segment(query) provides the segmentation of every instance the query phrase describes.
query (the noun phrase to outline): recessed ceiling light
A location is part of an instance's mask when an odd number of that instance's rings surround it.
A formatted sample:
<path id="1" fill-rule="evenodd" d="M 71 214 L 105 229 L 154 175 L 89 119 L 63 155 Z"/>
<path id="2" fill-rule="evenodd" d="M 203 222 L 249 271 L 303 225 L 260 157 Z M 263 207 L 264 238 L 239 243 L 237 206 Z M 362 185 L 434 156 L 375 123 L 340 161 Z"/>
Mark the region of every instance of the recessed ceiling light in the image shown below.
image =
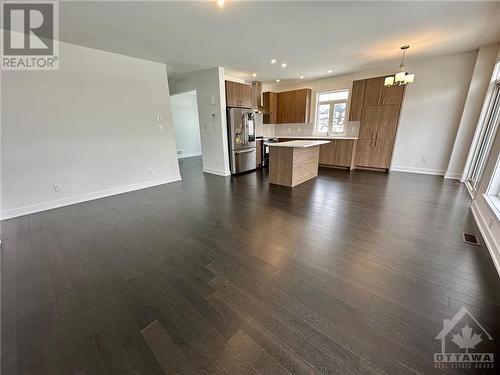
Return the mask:
<path id="1" fill-rule="evenodd" d="M 302 75 L 301 74 L 300 79 L 303 79 L 305 77 Z"/>
<path id="2" fill-rule="evenodd" d="M 219 7 L 223 7 L 224 5 L 224 0 L 217 0 L 217 4 Z"/>
<path id="3" fill-rule="evenodd" d="M 252 76 L 255 77 L 258 75 L 255 73 L 253 73 Z"/>
<path id="4" fill-rule="evenodd" d="M 276 59 L 272 59 L 271 62 L 271 64 L 274 64 L 278 61 Z"/>
<path id="5" fill-rule="evenodd" d="M 276 79 L 276 82 L 279 83 L 280 81 L 280 79 Z"/>
<path id="6" fill-rule="evenodd" d="M 332 70 L 328 70 L 328 73 L 332 73 Z"/>
<path id="7" fill-rule="evenodd" d="M 282 66 L 281 64 L 282 68 L 286 68 L 287 64 L 286 63 L 282 63 Z"/>

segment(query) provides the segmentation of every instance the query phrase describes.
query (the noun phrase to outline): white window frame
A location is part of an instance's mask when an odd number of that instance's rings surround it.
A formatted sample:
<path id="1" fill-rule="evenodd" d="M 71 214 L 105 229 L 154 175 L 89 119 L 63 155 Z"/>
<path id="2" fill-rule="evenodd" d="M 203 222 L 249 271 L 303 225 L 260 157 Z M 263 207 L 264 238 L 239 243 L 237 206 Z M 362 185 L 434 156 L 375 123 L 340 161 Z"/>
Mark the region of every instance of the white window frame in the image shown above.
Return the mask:
<path id="1" fill-rule="evenodd" d="M 474 138 L 466 168 L 467 172 L 465 179 L 465 184 L 473 200 L 477 193 L 491 150 L 498 129 L 499 115 L 498 107 L 495 112 L 495 104 L 500 98 L 500 79 L 493 83 L 493 90 L 489 96 L 485 114 L 481 116 L 480 124 L 477 129 Z M 477 170 L 476 179 L 472 178 L 475 169 Z M 487 194 L 489 196 L 490 187 L 488 187 Z"/>
<path id="2" fill-rule="evenodd" d="M 500 155 L 498 155 L 496 163 L 492 175 L 485 193 L 483 196 L 495 215 L 498 221 L 500 221 Z M 497 101 L 497 107 L 495 112 L 496 118 L 492 121 L 496 121 L 495 130 L 492 136 L 492 143 L 489 145 L 488 156 L 493 146 L 493 142 L 496 137 L 500 123 L 500 102 Z M 493 96 L 497 95 L 500 96 L 500 81 L 499 79 L 496 83 L 495 93 Z M 489 110 L 494 110 L 496 109 L 490 108 Z M 485 167 L 484 165 L 483 172 L 484 172 Z"/>
<path id="3" fill-rule="evenodd" d="M 348 111 L 348 107 L 350 96 L 350 91 L 347 87 L 346 89 L 344 89 L 325 91 L 317 93 L 316 98 L 316 115 L 315 119 L 314 130 L 315 134 L 320 135 L 337 135 L 341 136 L 346 134 L 347 128 Z M 343 132 L 333 132 L 333 118 L 334 110 L 333 112 L 334 104 L 345 103 L 346 107 L 346 111 L 345 115 Z M 321 104 L 326 104 L 330 105 L 329 121 L 328 125 L 328 129 L 325 131 L 321 131 L 318 129 L 319 125 L 319 109 Z M 320 102 L 320 96 L 326 94 L 335 93 L 338 92 L 347 92 L 347 98 L 338 100 L 324 101 Z"/>

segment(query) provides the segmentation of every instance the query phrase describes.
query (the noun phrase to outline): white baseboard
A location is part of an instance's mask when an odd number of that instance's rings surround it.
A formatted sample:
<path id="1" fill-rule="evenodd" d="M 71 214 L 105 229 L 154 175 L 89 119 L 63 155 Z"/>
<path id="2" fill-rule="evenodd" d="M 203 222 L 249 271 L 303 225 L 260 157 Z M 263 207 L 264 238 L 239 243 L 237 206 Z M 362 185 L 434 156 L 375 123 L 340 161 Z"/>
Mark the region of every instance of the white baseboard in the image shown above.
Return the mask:
<path id="1" fill-rule="evenodd" d="M 206 173 L 213 174 L 221 176 L 228 176 L 232 175 L 230 173 L 223 170 L 219 170 L 210 168 L 203 168 L 202 171 Z"/>
<path id="2" fill-rule="evenodd" d="M 486 218 L 483 216 L 478 208 L 476 201 L 473 201 L 471 207 L 472 213 L 477 225 L 484 240 L 486 246 L 489 252 L 498 273 L 500 277 L 500 248 L 496 240 L 492 235 L 487 222 Z"/>
<path id="3" fill-rule="evenodd" d="M 84 202 L 92 200 L 142 189 L 164 184 L 181 180 L 181 176 L 179 175 L 169 176 L 157 179 L 145 181 L 129 185 L 112 188 L 96 192 L 88 193 L 56 200 L 43 202 L 32 205 L 2 211 L 0 215 L 0 220 L 4 220 L 16 217 L 65 206 Z"/>
<path id="4" fill-rule="evenodd" d="M 439 175 L 444 176 L 445 174 L 445 170 L 433 169 L 425 168 L 394 166 L 390 168 L 390 171 L 393 171 L 411 173 L 426 174 L 433 175 Z"/>
<path id="5" fill-rule="evenodd" d="M 446 172 L 444 176 L 445 179 L 453 179 L 461 181 L 462 175 L 462 173 L 452 173 Z"/>
<path id="6" fill-rule="evenodd" d="M 200 152 L 197 152 L 193 153 L 179 154 L 177 157 L 178 159 L 190 157 L 200 156 L 203 154 Z"/>

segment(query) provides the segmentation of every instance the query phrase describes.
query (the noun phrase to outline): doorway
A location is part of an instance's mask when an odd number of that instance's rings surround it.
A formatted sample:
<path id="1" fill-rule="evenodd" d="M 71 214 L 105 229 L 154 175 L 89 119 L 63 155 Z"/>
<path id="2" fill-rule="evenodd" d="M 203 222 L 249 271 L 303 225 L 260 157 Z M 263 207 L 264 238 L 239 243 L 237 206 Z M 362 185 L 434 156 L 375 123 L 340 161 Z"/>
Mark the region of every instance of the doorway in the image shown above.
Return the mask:
<path id="1" fill-rule="evenodd" d="M 177 149 L 177 156 L 181 167 L 183 163 L 199 164 L 201 172 L 202 166 L 201 160 L 202 152 L 200 129 L 198 112 L 197 95 L 196 90 L 186 92 L 173 95 L 170 97 L 171 101 L 172 118 Z"/>

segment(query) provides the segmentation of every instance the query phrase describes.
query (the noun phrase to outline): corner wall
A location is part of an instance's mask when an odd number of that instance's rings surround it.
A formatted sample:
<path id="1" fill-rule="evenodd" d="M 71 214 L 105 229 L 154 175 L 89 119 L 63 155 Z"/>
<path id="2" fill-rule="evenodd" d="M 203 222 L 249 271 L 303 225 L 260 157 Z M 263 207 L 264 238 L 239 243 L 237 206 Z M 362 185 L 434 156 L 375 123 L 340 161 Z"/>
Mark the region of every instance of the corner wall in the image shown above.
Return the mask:
<path id="1" fill-rule="evenodd" d="M 224 73 L 224 69 L 220 67 L 209 69 L 194 73 L 179 79 L 173 80 L 170 95 L 196 90 L 197 96 L 198 110 L 202 150 L 203 172 L 224 176 L 230 176 L 227 131 Z"/>
<path id="2" fill-rule="evenodd" d="M 169 100 L 166 66 L 163 64 L 60 42 L 60 71 L 3 71 L 1 83 L 1 134 L 1 155 L 2 159 L 1 178 L 2 219 L 44 210 L 165 183 L 180 180 Z"/>

